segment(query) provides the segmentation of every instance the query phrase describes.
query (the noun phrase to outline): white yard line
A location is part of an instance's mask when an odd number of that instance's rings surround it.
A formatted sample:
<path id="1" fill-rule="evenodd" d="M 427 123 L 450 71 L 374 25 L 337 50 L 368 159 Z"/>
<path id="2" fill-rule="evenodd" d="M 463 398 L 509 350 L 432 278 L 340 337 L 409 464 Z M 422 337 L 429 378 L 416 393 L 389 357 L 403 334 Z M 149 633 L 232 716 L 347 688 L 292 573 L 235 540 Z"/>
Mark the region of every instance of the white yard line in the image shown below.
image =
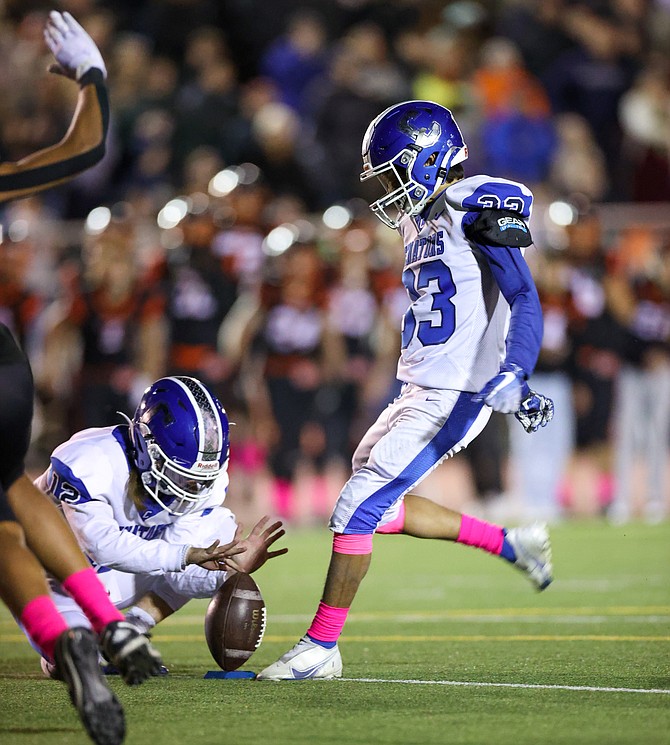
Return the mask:
<path id="1" fill-rule="evenodd" d="M 647 689 L 587 686 L 554 685 L 544 684 L 508 683 L 459 681 L 425 680 L 396 680 L 365 678 L 341 678 L 337 680 L 348 682 L 418 685 L 432 685 L 456 687 L 480 687 L 548 690 L 559 690 L 585 692 L 630 693 L 651 694 L 670 695 L 670 689 Z"/>
<path id="2" fill-rule="evenodd" d="M 620 621 L 636 623 L 647 623 L 668 622 L 670 618 L 670 606 L 623 606 L 551 608 L 518 608 L 468 609 L 414 612 L 352 612 L 349 616 L 349 622 L 388 622 L 411 623 L 420 622 L 437 623 L 446 621 L 485 622 L 501 623 L 508 622 L 535 622 L 540 623 L 553 622 L 587 624 L 611 621 Z M 269 621 L 273 624 L 310 623 L 313 615 L 301 614 L 269 614 Z M 181 613 L 165 622 L 165 626 L 191 625 L 201 623 L 204 615 L 204 609 L 201 615 Z"/>

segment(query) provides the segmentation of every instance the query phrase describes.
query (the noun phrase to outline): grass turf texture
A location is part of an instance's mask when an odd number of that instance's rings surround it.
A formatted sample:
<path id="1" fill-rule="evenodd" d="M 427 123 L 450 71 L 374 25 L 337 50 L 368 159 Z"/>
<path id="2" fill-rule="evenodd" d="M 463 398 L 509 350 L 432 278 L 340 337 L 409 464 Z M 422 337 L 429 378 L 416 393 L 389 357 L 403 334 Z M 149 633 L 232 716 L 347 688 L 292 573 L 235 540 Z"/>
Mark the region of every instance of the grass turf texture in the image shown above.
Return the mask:
<path id="1" fill-rule="evenodd" d="M 616 527 L 576 522 L 552 530 L 556 581 L 545 593 L 535 593 L 523 575 L 501 560 L 462 546 L 391 536 L 376 536 L 372 566 L 355 603 L 341 643 L 346 678 L 371 679 L 381 682 L 334 681 L 262 682 L 243 680 L 203 680 L 204 672 L 215 667 L 204 641 L 202 623 L 206 601 L 194 601 L 158 629 L 154 637 L 172 674 L 131 690 L 114 678 L 111 683 L 125 706 L 128 724 L 127 744 L 189 745 L 262 741 L 278 745 L 347 743 L 358 745 L 425 743 L 488 745 L 667 745 L 670 741 L 670 582 L 670 525 Z M 3 609 L 0 614 L 0 742 L 4 745 L 55 745 L 87 742 L 62 684 L 42 679 L 37 658 Z M 330 549 L 330 534 L 325 530 L 288 533 L 289 555 L 270 563 L 255 575 L 268 605 L 269 619 L 265 641 L 244 668 L 258 671 L 294 644 L 309 623 L 321 590 Z M 446 685 L 439 681 L 667 690 L 663 693 Z"/>

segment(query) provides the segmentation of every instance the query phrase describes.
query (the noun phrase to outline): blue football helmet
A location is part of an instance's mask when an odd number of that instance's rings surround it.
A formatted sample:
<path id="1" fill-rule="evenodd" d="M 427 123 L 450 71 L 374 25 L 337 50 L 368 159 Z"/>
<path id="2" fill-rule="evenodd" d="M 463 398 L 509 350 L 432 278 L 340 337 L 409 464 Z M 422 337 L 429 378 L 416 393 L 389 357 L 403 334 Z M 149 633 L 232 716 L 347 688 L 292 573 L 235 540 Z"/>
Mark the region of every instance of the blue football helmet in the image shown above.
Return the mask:
<path id="1" fill-rule="evenodd" d="M 372 210 L 388 227 L 397 228 L 403 216 L 419 215 L 445 182 L 449 169 L 467 158 L 467 148 L 459 128 L 450 111 L 437 103 L 419 100 L 403 102 L 388 108 L 370 123 L 362 143 L 363 171 L 360 176 L 361 182 L 377 176 L 387 193 L 369 206 Z M 388 209 L 396 210 L 392 215 Z"/>
<path id="2" fill-rule="evenodd" d="M 194 510 L 210 496 L 216 479 L 227 467 L 229 452 L 229 422 L 225 411 L 216 397 L 205 385 L 195 378 L 178 376 L 162 378 L 153 383 L 143 394 L 130 425 L 134 462 L 140 473 L 143 486 L 153 500 L 173 515 L 182 515 Z"/>

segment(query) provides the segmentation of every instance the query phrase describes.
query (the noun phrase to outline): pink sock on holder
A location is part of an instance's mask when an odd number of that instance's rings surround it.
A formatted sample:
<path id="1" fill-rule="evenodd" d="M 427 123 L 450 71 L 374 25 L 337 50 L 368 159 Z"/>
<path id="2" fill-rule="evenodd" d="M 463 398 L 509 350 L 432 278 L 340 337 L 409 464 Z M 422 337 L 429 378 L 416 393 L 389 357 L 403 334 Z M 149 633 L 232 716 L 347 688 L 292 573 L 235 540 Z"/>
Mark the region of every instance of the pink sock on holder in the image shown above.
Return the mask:
<path id="1" fill-rule="evenodd" d="M 345 624 L 349 608 L 339 608 L 330 606 L 321 601 L 319 604 L 317 612 L 307 633 L 310 637 L 316 641 L 329 642 L 336 642 L 341 634 L 343 628 Z"/>
<path id="2" fill-rule="evenodd" d="M 504 539 L 503 528 L 467 515 L 463 515 L 461 521 L 457 542 L 468 545 L 480 548 L 490 553 L 498 555 L 501 553 Z"/>
<path id="3" fill-rule="evenodd" d="M 46 594 L 32 599 L 24 608 L 20 617 L 20 622 L 25 631 L 40 650 L 52 660 L 54 659 L 54 650 L 56 641 L 60 635 L 68 629 L 66 622 L 59 613 L 51 597 Z"/>
<path id="4" fill-rule="evenodd" d="M 82 609 L 91 623 L 96 633 L 100 633 L 105 626 L 112 621 L 123 620 L 124 616 L 112 603 L 105 588 L 92 568 L 87 568 L 74 573 L 62 582 L 62 586 Z"/>

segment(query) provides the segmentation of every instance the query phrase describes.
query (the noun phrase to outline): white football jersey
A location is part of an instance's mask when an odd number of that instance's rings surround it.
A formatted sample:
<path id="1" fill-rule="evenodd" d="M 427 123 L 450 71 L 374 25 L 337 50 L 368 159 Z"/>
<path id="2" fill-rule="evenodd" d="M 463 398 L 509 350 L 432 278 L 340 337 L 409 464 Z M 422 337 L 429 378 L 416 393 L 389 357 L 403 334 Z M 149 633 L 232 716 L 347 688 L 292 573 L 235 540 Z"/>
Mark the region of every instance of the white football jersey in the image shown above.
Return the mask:
<path id="1" fill-rule="evenodd" d="M 128 428 L 123 426 L 82 430 L 53 451 L 49 468 L 35 482 L 37 486 L 51 496 L 63 513 L 74 532 L 79 544 L 96 567 L 105 567 L 133 573 L 159 574 L 182 571 L 182 561 L 188 545 L 210 545 L 196 539 L 200 532 L 210 532 L 212 521 L 228 521 L 232 514 L 223 505 L 228 484 L 228 474 L 224 471 L 215 483 L 212 493 L 194 512 L 181 516 L 173 515 L 148 498 L 145 509 L 138 510 L 126 492 L 131 465 L 128 459 L 129 443 L 127 438 Z M 180 523 L 181 542 L 174 542 L 175 534 L 171 527 L 176 522 Z"/>
<path id="2" fill-rule="evenodd" d="M 479 208 L 498 206 L 481 201 L 482 195 L 492 198 L 485 192 L 507 189 L 514 194 L 523 188 L 522 197 L 532 202 L 532 195 L 525 187 L 505 180 L 479 176 L 466 179 L 451 187 L 436 202 L 425 219 L 406 216 L 397 228 L 404 242 L 405 260 L 402 280 L 411 302 L 404 316 L 402 326 L 402 346 L 397 373 L 399 379 L 422 387 L 477 392 L 497 373 L 505 355 L 505 338 L 510 316 L 510 310 L 480 249 L 464 236 L 462 222 L 473 196 L 479 201 Z"/>

